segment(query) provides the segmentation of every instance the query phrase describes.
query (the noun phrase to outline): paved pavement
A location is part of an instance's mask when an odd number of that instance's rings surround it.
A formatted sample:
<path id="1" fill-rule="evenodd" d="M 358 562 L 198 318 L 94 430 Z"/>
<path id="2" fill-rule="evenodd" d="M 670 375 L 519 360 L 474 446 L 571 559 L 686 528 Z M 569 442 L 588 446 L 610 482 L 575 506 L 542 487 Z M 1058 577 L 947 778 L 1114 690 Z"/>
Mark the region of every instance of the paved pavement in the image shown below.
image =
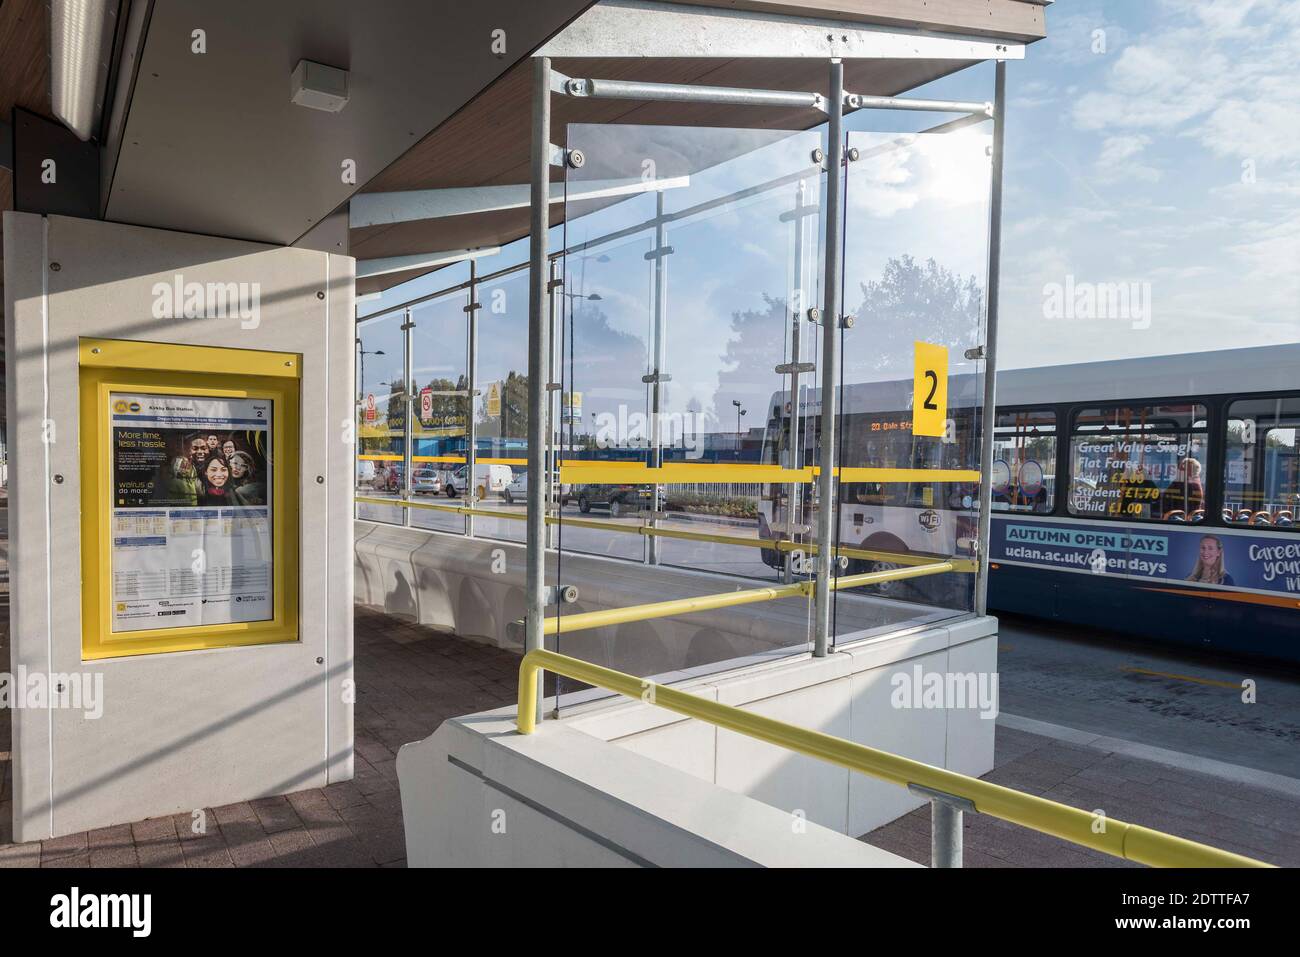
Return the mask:
<path id="1" fill-rule="evenodd" d="M 1276 664 L 1165 648 L 1112 638 L 1091 629 L 1002 615 L 999 653 L 1000 705 L 1003 712 L 1300 779 L 1300 673 Z M 1243 680 L 1253 681 L 1253 695 L 1243 696 Z"/>
<path id="2" fill-rule="evenodd" d="M 203 833 L 194 833 L 195 814 L 185 813 L 20 845 L 11 844 L 12 790 L 10 728 L 7 710 L 0 719 L 0 867 L 88 867 L 137 866 L 198 867 L 263 866 L 404 866 L 405 850 L 395 767 L 396 750 L 404 743 L 425 737 L 448 717 L 499 707 L 516 699 L 518 658 L 513 653 L 408 624 L 358 607 L 355 632 L 357 682 L 355 780 L 328 787 L 202 810 Z M 8 627 L 0 638 L 0 672 L 9 670 Z"/>

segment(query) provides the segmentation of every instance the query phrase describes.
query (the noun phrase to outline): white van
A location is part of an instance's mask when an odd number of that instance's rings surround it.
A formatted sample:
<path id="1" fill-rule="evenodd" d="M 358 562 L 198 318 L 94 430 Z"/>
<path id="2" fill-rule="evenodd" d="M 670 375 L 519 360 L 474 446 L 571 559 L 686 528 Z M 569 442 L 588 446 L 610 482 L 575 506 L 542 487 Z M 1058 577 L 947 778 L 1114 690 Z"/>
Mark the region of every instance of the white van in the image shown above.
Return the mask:
<path id="1" fill-rule="evenodd" d="M 490 494 L 503 492 L 513 479 L 513 472 L 509 466 L 497 464 L 476 464 L 474 468 L 474 496 L 482 500 Z M 467 485 L 466 476 L 467 466 L 462 465 L 446 472 L 443 481 L 443 489 L 448 497 L 455 497 L 465 490 Z"/>
<path id="2" fill-rule="evenodd" d="M 358 459 L 356 462 L 356 486 L 359 488 L 371 488 L 376 477 L 377 471 L 374 461 L 366 459 Z"/>

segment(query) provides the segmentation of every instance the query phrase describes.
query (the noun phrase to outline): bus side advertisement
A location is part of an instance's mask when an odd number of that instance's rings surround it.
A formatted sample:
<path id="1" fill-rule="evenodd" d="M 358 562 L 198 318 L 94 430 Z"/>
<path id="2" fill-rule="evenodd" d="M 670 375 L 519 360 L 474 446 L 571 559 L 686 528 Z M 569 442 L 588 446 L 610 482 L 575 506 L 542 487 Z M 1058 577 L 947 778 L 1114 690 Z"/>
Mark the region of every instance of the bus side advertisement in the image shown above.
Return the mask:
<path id="1" fill-rule="evenodd" d="M 1267 533 L 1260 530 L 1204 529 L 1193 526 L 1117 526 L 1039 519 L 1031 521 L 995 516 L 992 523 L 990 561 L 1080 573 L 1116 575 L 1134 579 L 1184 583 L 1272 594 L 1300 595 L 1300 537 L 1293 533 Z"/>

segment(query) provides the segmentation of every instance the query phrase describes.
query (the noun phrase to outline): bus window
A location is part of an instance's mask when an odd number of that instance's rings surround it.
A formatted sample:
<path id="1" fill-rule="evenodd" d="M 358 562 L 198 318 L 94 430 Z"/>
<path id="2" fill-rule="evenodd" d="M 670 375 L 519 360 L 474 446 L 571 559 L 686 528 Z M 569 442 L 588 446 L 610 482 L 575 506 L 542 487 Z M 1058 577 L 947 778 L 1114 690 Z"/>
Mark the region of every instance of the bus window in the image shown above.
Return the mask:
<path id="1" fill-rule="evenodd" d="M 1071 486 L 1067 504 L 1071 514 L 1088 517 L 1196 523 L 1205 519 L 1205 480 L 1207 456 L 1206 413 L 1203 406 L 1189 402 L 1164 405 L 1130 406 L 1084 409 L 1077 415 L 1071 437 Z"/>
<path id="2" fill-rule="evenodd" d="M 1223 520 L 1235 524 L 1296 529 L 1300 513 L 1300 396 L 1235 401 L 1229 405 L 1226 433 L 1225 486 Z"/>
<path id="3" fill-rule="evenodd" d="M 843 432 L 843 465 L 849 468 L 867 468 L 916 470 L 917 480 L 900 482 L 846 482 L 841 485 L 841 502 L 848 504 L 913 507 L 920 509 L 941 508 L 966 509 L 977 492 L 977 485 L 925 481 L 924 472 L 932 470 L 972 470 L 977 468 L 979 449 L 973 438 L 975 434 L 972 414 L 969 408 L 952 409 L 953 440 L 913 435 L 910 412 L 886 413 L 857 412 L 844 415 L 841 420 Z"/>
<path id="4" fill-rule="evenodd" d="M 1050 410 L 1002 410 L 997 413 L 993 443 L 992 486 L 992 510 L 1042 514 L 1052 512 L 1055 504 L 1057 438 L 1055 413 Z"/>

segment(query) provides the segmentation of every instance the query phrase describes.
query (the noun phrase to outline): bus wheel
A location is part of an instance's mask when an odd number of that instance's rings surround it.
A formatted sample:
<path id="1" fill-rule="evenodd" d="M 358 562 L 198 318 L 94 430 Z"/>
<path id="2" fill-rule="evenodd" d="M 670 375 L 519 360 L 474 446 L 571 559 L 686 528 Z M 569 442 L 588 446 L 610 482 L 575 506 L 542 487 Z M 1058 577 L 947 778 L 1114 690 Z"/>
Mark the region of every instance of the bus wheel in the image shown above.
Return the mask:
<path id="1" fill-rule="evenodd" d="M 905 582 L 898 580 L 880 582 L 872 586 L 875 593 L 882 597 L 893 598 L 899 597 L 905 588 Z M 895 570 L 903 566 L 895 563 L 880 561 L 869 562 L 871 572 L 879 572 Z"/>

